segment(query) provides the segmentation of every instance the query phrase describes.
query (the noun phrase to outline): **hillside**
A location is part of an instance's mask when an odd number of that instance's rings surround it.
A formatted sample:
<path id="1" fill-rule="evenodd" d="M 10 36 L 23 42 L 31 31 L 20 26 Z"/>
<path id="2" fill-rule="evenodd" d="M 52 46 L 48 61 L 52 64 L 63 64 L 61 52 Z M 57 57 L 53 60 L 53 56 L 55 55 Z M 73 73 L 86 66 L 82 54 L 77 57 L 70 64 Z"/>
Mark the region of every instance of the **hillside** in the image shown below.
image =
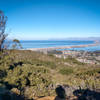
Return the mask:
<path id="1" fill-rule="evenodd" d="M 59 85 L 63 86 L 66 89 L 67 93 L 67 97 L 71 96 L 71 97 L 75 96 L 78 97 L 74 93 L 76 90 L 84 90 L 89 89 L 89 91 L 93 91 L 97 92 L 100 88 L 100 66 L 95 64 L 88 64 L 80 62 L 74 58 L 70 57 L 70 56 L 67 58 L 66 59 L 62 58 L 56 58 L 54 55 L 50 54 L 46 55 L 42 53 L 38 53 L 33 51 L 25 50 L 12 50 L 10 51 L 6 51 L 6 55 L 4 56 L 3 57 L 1 53 L 0 64 L 0 98 L 5 98 L 5 100 L 11 100 L 12 97 L 13 99 L 14 100 L 20 100 L 17 98 L 21 98 L 21 100 L 30 100 L 37 99 L 43 97 L 49 96 L 53 98 L 56 96 L 56 92 L 55 91 Z M 81 95 L 83 92 L 81 91 Z"/>

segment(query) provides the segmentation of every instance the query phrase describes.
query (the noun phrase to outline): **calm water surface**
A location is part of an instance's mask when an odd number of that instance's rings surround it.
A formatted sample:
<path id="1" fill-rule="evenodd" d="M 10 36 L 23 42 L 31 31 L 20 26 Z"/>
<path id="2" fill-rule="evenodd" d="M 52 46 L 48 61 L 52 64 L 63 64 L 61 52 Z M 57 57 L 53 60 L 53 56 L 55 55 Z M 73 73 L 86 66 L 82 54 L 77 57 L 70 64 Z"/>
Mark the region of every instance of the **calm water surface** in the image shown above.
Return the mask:
<path id="1" fill-rule="evenodd" d="M 36 48 L 44 48 L 53 47 L 66 46 L 80 45 L 94 44 L 93 43 L 95 42 L 93 41 L 74 41 L 68 40 L 70 41 L 62 40 L 57 41 L 59 40 L 56 41 L 52 40 L 54 41 L 50 40 L 40 40 L 26 41 L 21 41 L 23 40 L 20 41 L 23 47 L 23 49 Z M 69 49 L 72 50 L 86 50 L 91 51 L 100 50 L 100 46 L 95 46 L 93 47 L 89 47 L 79 48 Z"/>

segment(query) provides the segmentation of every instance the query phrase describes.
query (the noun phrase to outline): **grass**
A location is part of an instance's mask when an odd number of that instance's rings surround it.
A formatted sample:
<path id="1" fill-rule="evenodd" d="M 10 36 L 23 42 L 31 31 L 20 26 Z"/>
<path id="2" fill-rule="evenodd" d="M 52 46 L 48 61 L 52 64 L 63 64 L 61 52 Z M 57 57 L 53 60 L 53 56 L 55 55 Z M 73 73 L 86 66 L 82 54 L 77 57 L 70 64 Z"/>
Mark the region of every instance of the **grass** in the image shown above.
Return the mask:
<path id="1" fill-rule="evenodd" d="M 85 63 L 80 62 L 74 58 L 73 59 L 70 55 L 69 57 L 65 59 L 65 61 L 73 64 L 81 65 L 85 65 Z"/>
<path id="2" fill-rule="evenodd" d="M 69 75 L 73 73 L 73 69 L 71 68 L 63 68 L 61 69 L 60 69 L 59 73 L 63 74 L 64 75 Z"/>

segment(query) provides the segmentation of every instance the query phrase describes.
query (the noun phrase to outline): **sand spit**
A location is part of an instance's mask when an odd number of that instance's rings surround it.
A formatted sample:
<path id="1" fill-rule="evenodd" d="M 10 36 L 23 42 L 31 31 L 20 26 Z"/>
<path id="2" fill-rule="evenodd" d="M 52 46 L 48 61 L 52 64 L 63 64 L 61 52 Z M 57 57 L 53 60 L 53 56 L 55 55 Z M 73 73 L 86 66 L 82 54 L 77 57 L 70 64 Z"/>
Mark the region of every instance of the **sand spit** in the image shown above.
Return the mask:
<path id="1" fill-rule="evenodd" d="M 87 47 L 91 47 L 100 45 L 100 41 L 94 41 L 94 43 L 93 44 L 81 45 L 68 46 L 53 47 L 43 48 L 31 48 L 27 50 L 38 51 L 48 51 L 60 49 L 65 49 L 78 48 Z"/>

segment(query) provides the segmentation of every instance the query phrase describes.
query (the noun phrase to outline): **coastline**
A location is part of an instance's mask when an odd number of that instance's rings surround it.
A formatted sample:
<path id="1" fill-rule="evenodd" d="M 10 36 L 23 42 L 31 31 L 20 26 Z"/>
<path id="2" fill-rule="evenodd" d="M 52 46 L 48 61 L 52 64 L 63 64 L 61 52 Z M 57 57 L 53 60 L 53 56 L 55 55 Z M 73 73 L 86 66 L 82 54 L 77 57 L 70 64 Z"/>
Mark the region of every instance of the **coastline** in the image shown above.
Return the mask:
<path id="1" fill-rule="evenodd" d="M 30 48 L 26 50 L 39 51 L 48 51 L 60 49 L 65 49 L 78 48 L 87 47 L 91 47 L 100 45 L 100 41 L 94 41 L 94 43 L 93 44 L 81 45 L 77 45 L 69 46 L 65 46 L 53 47 L 41 48 Z"/>

